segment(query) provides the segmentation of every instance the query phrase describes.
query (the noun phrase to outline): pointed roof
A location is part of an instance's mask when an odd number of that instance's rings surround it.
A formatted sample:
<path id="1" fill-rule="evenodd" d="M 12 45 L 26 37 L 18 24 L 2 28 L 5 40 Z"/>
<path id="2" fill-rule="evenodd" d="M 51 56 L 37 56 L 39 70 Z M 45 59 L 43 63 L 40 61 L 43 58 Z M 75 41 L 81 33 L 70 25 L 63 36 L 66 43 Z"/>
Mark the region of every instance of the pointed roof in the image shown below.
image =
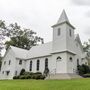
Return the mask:
<path id="1" fill-rule="evenodd" d="M 63 10 L 61 15 L 57 23 L 51 27 L 55 27 L 61 24 L 66 23 L 72 27 L 74 29 L 76 28 L 72 25 L 71 25 L 67 16 L 65 10 Z"/>
<path id="2" fill-rule="evenodd" d="M 57 23 L 58 24 L 65 22 L 66 22 L 70 23 L 66 14 L 65 10 L 64 9 Z"/>

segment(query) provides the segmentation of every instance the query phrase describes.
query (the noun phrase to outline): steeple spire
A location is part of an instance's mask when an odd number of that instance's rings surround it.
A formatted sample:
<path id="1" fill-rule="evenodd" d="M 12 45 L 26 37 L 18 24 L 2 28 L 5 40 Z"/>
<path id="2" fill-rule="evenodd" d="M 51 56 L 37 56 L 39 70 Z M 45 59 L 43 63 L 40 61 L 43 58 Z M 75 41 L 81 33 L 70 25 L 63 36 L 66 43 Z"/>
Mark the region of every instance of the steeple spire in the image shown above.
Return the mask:
<path id="1" fill-rule="evenodd" d="M 58 24 L 65 22 L 66 22 L 70 23 L 69 22 L 68 18 L 65 11 L 64 9 L 57 23 Z"/>
<path id="2" fill-rule="evenodd" d="M 65 10 L 63 10 L 61 15 L 57 23 L 51 27 L 55 27 L 61 24 L 62 24 L 66 23 L 74 29 L 76 28 L 72 25 L 71 24 L 69 21 L 67 16 Z"/>

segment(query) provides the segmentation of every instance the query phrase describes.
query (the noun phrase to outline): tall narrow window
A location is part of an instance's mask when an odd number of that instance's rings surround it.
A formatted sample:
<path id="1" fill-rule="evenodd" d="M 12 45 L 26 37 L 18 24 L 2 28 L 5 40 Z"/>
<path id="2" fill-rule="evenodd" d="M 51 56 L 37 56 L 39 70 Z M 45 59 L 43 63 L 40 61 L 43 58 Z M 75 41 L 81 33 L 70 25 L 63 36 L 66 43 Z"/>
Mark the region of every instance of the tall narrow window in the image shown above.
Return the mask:
<path id="1" fill-rule="evenodd" d="M 79 59 L 77 59 L 77 67 L 79 64 Z"/>
<path id="2" fill-rule="evenodd" d="M 69 28 L 69 32 L 70 38 L 72 35 L 71 28 L 70 30 Z"/>
<path id="3" fill-rule="evenodd" d="M 19 65 L 22 65 L 22 60 L 19 60 Z"/>
<path id="4" fill-rule="evenodd" d="M 69 58 L 70 62 L 74 61 L 73 60 L 72 57 Z"/>
<path id="5" fill-rule="evenodd" d="M 6 61 L 4 61 L 4 66 L 6 63 Z"/>
<path id="6" fill-rule="evenodd" d="M 61 32 L 60 28 L 58 28 L 58 34 L 57 32 L 58 36 L 60 36 Z"/>
<path id="7" fill-rule="evenodd" d="M 46 58 L 45 61 L 45 69 L 48 68 L 48 58 Z"/>
<path id="8" fill-rule="evenodd" d="M 30 61 L 30 71 L 32 71 L 32 61 Z"/>
<path id="9" fill-rule="evenodd" d="M 11 64 L 11 60 L 9 60 L 9 66 Z"/>
<path id="10" fill-rule="evenodd" d="M 39 71 L 39 68 L 40 62 L 41 61 L 37 60 L 37 71 Z"/>

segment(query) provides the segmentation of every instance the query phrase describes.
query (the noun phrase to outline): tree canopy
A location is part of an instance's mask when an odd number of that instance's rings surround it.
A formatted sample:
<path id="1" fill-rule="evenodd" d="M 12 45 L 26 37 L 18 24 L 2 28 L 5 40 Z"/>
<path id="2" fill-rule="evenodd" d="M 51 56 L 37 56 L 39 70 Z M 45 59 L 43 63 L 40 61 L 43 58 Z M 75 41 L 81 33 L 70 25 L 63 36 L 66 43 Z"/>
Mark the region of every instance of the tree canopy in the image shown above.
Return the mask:
<path id="1" fill-rule="evenodd" d="M 44 43 L 43 38 L 42 38 L 38 36 L 37 36 L 36 32 L 32 31 L 34 30 L 28 29 L 23 28 L 16 23 L 7 25 L 6 26 L 5 21 L 0 20 L 0 54 L 1 52 L 1 51 L 5 46 L 7 50 L 10 45 L 25 49 L 30 49 L 31 47 L 36 45 L 40 43 Z M 5 41 L 5 40 L 8 36 L 10 40 L 9 41 Z"/>
<path id="2" fill-rule="evenodd" d="M 9 31 L 8 36 L 10 37 L 10 41 L 8 41 L 4 44 L 6 45 L 6 50 L 10 45 L 25 49 L 29 49 L 33 46 L 37 45 L 39 42 L 42 43 L 43 43 L 43 38 L 37 36 L 36 34 L 37 33 L 32 30 L 28 29 L 21 29 L 21 27 L 16 23 L 14 24 L 10 24 L 8 31 Z"/>

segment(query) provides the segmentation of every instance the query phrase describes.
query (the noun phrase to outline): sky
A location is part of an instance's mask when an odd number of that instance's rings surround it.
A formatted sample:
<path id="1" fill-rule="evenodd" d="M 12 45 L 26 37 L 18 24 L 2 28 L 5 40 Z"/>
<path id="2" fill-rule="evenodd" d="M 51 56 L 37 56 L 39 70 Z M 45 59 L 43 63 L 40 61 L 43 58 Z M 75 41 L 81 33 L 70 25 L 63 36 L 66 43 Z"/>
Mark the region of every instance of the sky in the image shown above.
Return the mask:
<path id="1" fill-rule="evenodd" d="M 0 19 L 5 21 L 7 25 L 8 24 L 17 22 L 18 24 L 24 28 L 29 28 L 34 31 L 37 32 L 37 35 L 45 39 L 43 40 L 46 42 L 52 41 L 52 28 L 51 26 L 55 24 L 58 20 L 63 9 L 65 9 L 66 12 L 70 22 L 76 29 L 75 28 L 75 33 L 79 33 L 80 37 L 82 42 L 87 41 L 90 37 L 90 0 L 0 0 Z"/>

